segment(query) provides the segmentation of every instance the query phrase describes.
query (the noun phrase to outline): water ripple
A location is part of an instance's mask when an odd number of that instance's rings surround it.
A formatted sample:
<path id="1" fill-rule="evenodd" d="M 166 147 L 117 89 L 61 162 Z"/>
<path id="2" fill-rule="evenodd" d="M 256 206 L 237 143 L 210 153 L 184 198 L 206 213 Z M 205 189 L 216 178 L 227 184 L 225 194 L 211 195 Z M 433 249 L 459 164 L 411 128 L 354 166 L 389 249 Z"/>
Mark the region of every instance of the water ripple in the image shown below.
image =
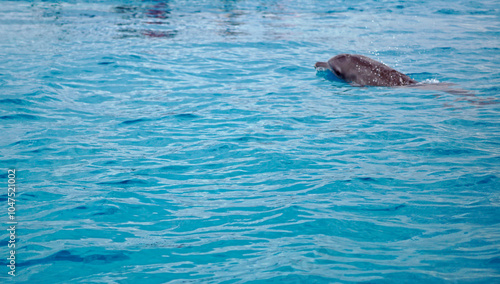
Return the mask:
<path id="1" fill-rule="evenodd" d="M 468 282 L 493 283 L 500 278 L 500 222 L 498 106 L 499 65 L 498 56 L 498 10 L 494 1 L 398 2 L 365 1 L 348 3 L 271 1 L 264 3 L 248 1 L 107 1 L 54 3 L 2 1 L 3 14 L 0 18 L 0 118 L 2 131 L 0 157 L 3 167 L 17 169 L 17 283 L 125 283 L 139 281 L 150 283 L 331 283 Z M 335 79 L 327 72 L 315 72 L 313 64 L 339 53 L 358 53 L 373 57 L 424 82 L 448 82 L 475 95 L 466 97 L 446 92 L 403 88 L 358 88 Z M 0 242 L 6 256 L 9 236 L 5 232 Z M 0 200 L 7 202 L 7 192 L 1 193 Z M 6 170 L 0 176 L 7 181 Z"/>

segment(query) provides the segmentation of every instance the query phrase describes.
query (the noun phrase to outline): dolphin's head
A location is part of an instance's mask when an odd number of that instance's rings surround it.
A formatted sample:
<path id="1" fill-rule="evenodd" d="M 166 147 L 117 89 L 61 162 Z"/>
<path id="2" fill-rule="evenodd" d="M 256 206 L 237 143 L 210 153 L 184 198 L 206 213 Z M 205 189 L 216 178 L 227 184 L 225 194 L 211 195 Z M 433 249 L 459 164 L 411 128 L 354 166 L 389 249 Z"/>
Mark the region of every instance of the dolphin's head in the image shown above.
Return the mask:
<path id="1" fill-rule="evenodd" d="M 345 71 L 349 70 L 350 61 L 350 55 L 348 54 L 340 54 L 328 60 L 329 69 L 338 77 L 344 80 L 346 79 L 345 76 Z"/>

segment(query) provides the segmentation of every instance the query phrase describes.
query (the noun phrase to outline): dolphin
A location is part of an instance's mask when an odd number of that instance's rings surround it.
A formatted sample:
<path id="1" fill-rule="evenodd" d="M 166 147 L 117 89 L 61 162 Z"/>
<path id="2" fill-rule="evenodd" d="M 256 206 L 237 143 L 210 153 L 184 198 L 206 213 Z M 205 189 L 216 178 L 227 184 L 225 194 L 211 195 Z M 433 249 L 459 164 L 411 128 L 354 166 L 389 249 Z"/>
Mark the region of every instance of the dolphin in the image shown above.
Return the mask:
<path id="1" fill-rule="evenodd" d="M 329 59 L 328 62 L 318 62 L 314 65 L 317 70 L 328 69 L 339 78 L 354 85 L 363 86 L 405 86 L 417 84 L 417 81 L 398 71 L 382 63 L 362 55 L 348 54 L 340 54 Z"/>
<path id="2" fill-rule="evenodd" d="M 329 59 L 328 62 L 316 62 L 315 67 L 317 71 L 324 70 L 329 70 L 337 77 L 355 86 L 402 86 L 427 90 L 440 91 L 465 97 L 458 100 L 465 100 L 477 105 L 494 104 L 497 102 L 493 99 L 469 98 L 476 95 L 470 91 L 454 88 L 455 84 L 451 83 L 446 83 L 428 84 L 419 82 L 400 72 L 382 63 L 362 55 L 350 54 L 340 54 Z"/>

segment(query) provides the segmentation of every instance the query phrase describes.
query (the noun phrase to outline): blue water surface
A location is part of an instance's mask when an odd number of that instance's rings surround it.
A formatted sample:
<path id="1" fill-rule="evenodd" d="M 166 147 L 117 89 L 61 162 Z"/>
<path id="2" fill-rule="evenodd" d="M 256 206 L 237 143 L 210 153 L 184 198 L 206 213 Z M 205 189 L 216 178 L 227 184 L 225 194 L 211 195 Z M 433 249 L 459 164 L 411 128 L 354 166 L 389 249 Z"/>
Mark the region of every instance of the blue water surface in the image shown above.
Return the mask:
<path id="1" fill-rule="evenodd" d="M 7 169 L 16 169 L 17 200 L 16 205 L 16 277 L 7 274 L 8 233 L 4 224 L 0 245 L 0 282 L 8 283 L 500 283 L 500 180 L 499 172 L 500 8 L 497 1 L 394 1 L 216 1 L 0 1 L 0 147 L 2 219 L 7 222 Z M 314 63 L 341 53 L 361 54 L 378 60 L 420 81 L 450 83 L 467 93 L 457 94 L 429 89 L 374 87 L 355 87 L 314 70 Z"/>

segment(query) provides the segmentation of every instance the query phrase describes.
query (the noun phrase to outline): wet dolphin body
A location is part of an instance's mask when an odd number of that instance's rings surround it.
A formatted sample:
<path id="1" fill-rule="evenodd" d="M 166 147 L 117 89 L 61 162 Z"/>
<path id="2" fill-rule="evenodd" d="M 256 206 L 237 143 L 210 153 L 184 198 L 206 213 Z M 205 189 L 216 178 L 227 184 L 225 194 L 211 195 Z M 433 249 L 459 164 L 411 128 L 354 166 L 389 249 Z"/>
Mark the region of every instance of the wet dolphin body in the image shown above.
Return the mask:
<path id="1" fill-rule="evenodd" d="M 417 81 L 412 79 L 406 75 L 382 63 L 361 55 L 341 54 L 332 58 L 326 62 L 318 62 L 314 65 L 316 69 L 328 69 L 339 78 L 349 83 L 361 86 L 403 86 L 412 85 L 418 83 Z"/>

